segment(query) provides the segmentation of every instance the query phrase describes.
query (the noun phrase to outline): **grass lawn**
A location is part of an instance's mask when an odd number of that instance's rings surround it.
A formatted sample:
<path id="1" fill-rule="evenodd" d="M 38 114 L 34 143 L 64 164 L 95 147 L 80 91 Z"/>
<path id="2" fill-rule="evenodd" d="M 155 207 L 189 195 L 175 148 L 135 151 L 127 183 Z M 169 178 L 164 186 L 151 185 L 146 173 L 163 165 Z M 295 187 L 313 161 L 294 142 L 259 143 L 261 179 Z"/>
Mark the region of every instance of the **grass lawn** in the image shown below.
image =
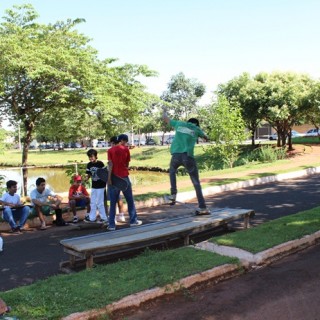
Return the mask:
<path id="1" fill-rule="evenodd" d="M 320 230 L 320 207 L 316 207 L 316 208 L 306 211 L 274 220 L 269 222 L 264 223 L 256 227 L 225 235 L 213 238 L 209 241 L 222 245 L 231 246 L 243 249 L 252 253 L 257 253 L 285 242 L 303 237 L 303 236 L 308 235 Z"/>
<path id="2" fill-rule="evenodd" d="M 5 292 L 1 292 L 1 297 L 13 309 L 12 314 L 16 315 L 20 320 L 27 319 L 58 319 L 69 314 L 96 308 L 101 308 L 110 303 L 117 301 L 126 296 L 147 289 L 172 283 L 184 277 L 228 263 L 238 263 L 237 259 L 220 256 L 216 254 L 187 247 L 163 251 L 153 251 L 147 250 L 138 257 L 106 265 L 100 265 L 93 269 L 80 272 L 75 274 L 54 276 L 31 285 L 18 288 Z"/>

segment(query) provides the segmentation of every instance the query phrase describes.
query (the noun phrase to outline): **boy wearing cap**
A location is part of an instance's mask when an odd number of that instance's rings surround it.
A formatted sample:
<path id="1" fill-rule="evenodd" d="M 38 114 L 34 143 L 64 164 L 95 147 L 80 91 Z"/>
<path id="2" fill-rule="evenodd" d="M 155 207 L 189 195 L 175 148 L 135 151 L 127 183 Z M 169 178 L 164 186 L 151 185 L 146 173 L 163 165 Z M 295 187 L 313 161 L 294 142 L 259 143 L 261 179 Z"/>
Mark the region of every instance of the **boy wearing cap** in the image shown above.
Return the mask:
<path id="1" fill-rule="evenodd" d="M 73 179 L 74 183 L 71 186 L 69 190 L 69 204 L 71 209 L 73 213 L 73 223 L 77 223 L 79 219 L 76 213 L 76 207 L 86 207 L 87 209 L 87 214 L 91 213 L 90 212 L 90 196 L 86 188 L 82 184 L 82 177 L 79 175 L 75 175 Z"/>
<path id="2" fill-rule="evenodd" d="M 128 141 L 128 136 L 124 134 L 120 134 L 117 139 L 119 143 L 108 150 L 108 162 L 109 172 L 121 178 L 126 180 L 128 183 L 128 187 L 123 193 L 127 203 L 128 207 L 128 211 L 130 219 L 130 227 L 138 226 L 142 224 L 142 221 L 138 220 L 135 206 L 133 196 L 131 183 L 129 177 L 129 172 L 128 167 L 130 160 L 130 153 L 129 149 L 126 145 Z M 115 225 L 115 221 L 116 205 L 120 194 L 120 190 L 113 186 L 111 179 L 111 174 L 109 174 L 108 179 L 108 187 L 110 190 L 110 200 L 109 223 L 108 230 L 112 231 L 116 229 Z"/>

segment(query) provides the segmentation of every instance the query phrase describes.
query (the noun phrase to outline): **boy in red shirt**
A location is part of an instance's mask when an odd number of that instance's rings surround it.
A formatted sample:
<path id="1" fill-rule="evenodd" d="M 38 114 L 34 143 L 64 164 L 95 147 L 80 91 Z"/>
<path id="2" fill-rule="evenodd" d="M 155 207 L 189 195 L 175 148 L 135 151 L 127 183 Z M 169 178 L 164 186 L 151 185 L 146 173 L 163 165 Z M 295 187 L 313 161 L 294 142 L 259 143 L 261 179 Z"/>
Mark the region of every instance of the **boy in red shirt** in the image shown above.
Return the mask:
<path id="1" fill-rule="evenodd" d="M 142 225 L 142 222 L 137 219 L 137 215 L 133 197 L 131 182 L 130 183 L 128 166 L 130 161 L 130 153 L 129 149 L 126 145 L 128 141 L 128 136 L 124 134 L 120 134 L 117 139 L 119 143 L 108 150 L 108 162 L 109 172 L 115 175 L 124 179 L 128 182 L 128 187 L 123 193 L 127 203 L 128 207 L 128 211 L 130 219 L 130 227 Z M 111 174 L 109 174 L 108 179 L 108 186 L 110 194 L 110 200 L 109 223 L 108 230 L 111 231 L 115 230 L 115 218 L 117 201 L 118 201 L 120 193 L 119 189 L 112 185 Z"/>
<path id="2" fill-rule="evenodd" d="M 69 190 L 69 204 L 74 216 L 73 220 L 73 224 L 78 222 L 78 218 L 76 214 L 76 207 L 86 207 L 87 209 L 87 213 L 90 213 L 90 196 L 88 192 L 85 187 L 85 186 L 82 185 L 82 177 L 79 175 L 75 175 L 73 179 L 74 183 L 71 186 Z"/>

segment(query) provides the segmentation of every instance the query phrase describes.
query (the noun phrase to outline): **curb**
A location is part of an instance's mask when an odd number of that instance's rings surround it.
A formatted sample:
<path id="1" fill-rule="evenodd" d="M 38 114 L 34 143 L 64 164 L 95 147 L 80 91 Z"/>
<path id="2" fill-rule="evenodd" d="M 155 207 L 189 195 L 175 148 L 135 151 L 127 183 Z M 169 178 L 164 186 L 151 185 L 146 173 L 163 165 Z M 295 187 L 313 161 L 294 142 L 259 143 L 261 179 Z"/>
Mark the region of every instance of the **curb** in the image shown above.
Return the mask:
<path id="1" fill-rule="evenodd" d="M 210 269 L 194 275 L 189 276 L 173 283 L 174 284 L 169 284 L 163 287 L 158 287 L 140 292 L 127 296 L 116 302 L 112 303 L 101 309 L 95 309 L 84 312 L 74 313 L 66 317 L 62 318 L 62 320 L 86 320 L 95 319 L 100 316 L 125 309 L 139 307 L 141 304 L 165 295 L 169 295 L 183 288 L 187 289 L 196 284 L 199 284 L 210 280 L 214 280 L 217 282 L 233 277 L 241 272 L 239 265 L 233 264 L 227 264 Z"/>
<path id="2" fill-rule="evenodd" d="M 91 320 L 103 315 L 122 310 L 132 308 L 137 308 L 142 304 L 148 301 L 171 294 L 183 288 L 187 289 L 197 284 L 209 281 L 215 281 L 215 283 L 231 278 L 242 273 L 243 269 L 248 270 L 256 268 L 256 267 L 269 264 L 291 254 L 299 251 L 317 243 L 320 238 L 320 230 L 311 235 L 307 235 L 299 239 L 290 241 L 276 246 L 258 253 L 254 254 L 244 250 L 233 247 L 222 246 L 206 241 L 190 246 L 200 250 L 205 250 L 217 253 L 226 256 L 234 257 L 239 259 L 241 263 L 239 265 L 235 264 L 228 264 L 216 267 L 182 279 L 172 284 L 169 284 L 163 287 L 158 287 L 140 292 L 127 296 L 116 302 L 110 304 L 100 309 L 94 309 L 89 311 L 74 313 L 61 319 L 63 320 Z"/>
<path id="3" fill-rule="evenodd" d="M 293 240 L 283 243 L 271 248 L 255 254 L 235 247 L 231 247 L 220 245 L 207 241 L 202 242 L 192 246 L 198 249 L 214 252 L 221 255 L 238 258 L 241 262 L 242 266 L 246 268 L 254 267 L 268 264 L 281 258 L 301 250 L 315 244 L 319 241 L 320 237 L 320 231 L 318 231 L 313 234 L 304 236 L 299 239 Z"/>

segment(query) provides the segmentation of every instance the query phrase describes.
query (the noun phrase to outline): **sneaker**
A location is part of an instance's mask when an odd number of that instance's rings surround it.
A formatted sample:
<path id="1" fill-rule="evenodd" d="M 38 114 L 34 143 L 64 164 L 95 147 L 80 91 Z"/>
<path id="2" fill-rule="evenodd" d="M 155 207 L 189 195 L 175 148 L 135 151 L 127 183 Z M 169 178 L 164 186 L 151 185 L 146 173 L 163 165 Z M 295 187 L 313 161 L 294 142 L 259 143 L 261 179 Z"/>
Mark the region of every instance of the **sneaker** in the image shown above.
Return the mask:
<path id="1" fill-rule="evenodd" d="M 109 224 L 108 220 L 104 219 L 100 219 L 97 221 L 96 222 L 101 224 L 108 225 Z"/>
<path id="2" fill-rule="evenodd" d="M 133 223 L 130 223 L 130 227 L 133 227 L 142 225 L 142 221 L 141 220 L 137 220 Z"/>
<path id="3" fill-rule="evenodd" d="M 13 227 L 12 230 L 13 233 L 20 233 L 21 232 L 20 227 L 16 226 L 17 227 Z"/>
<path id="4" fill-rule="evenodd" d="M 116 215 L 116 221 L 119 222 L 125 222 L 126 221 L 125 218 L 124 213 L 118 213 L 120 214 Z"/>
<path id="5" fill-rule="evenodd" d="M 176 194 L 172 194 L 168 196 L 168 200 L 174 202 L 176 201 Z"/>
<path id="6" fill-rule="evenodd" d="M 62 219 L 57 221 L 56 220 L 56 225 L 59 226 L 65 226 L 70 225 Z"/>
<path id="7" fill-rule="evenodd" d="M 88 223 L 96 223 L 96 220 L 92 221 L 90 220 L 89 215 L 86 215 L 83 221 L 83 222 Z"/>
<path id="8" fill-rule="evenodd" d="M 113 227 L 108 226 L 107 229 L 109 231 L 115 231 L 116 229 L 117 228 Z"/>
<path id="9" fill-rule="evenodd" d="M 195 215 L 209 215 L 211 214 L 210 210 L 209 210 L 206 208 L 198 208 L 195 213 L 197 214 Z"/>
<path id="10" fill-rule="evenodd" d="M 78 223 L 79 220 L 77 216 L 74 216 L 73 219 L 73 223 Z"/>
<path id="11" fill-rule="evenodd" d="M 46 230 L 47 228 L 45 222 L 42 222 L 40 228 L 40 230 Z"/>

